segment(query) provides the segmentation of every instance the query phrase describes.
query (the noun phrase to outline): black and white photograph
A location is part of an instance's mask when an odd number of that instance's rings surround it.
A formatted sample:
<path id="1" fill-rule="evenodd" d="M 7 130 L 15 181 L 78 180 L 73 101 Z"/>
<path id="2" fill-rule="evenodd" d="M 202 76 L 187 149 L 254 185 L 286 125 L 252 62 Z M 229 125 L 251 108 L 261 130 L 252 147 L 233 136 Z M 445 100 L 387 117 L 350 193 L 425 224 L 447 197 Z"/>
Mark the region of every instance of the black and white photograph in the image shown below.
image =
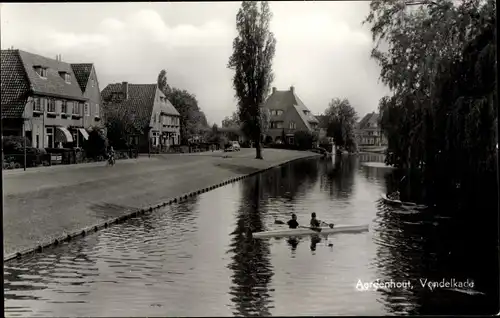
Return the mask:
<path id="1" fill-rule="evenodd" d="M 4 2 L 0 4 L 3 282 L 5 317 L 166 317 L 499 315 L 500 307 L 499 192 L 497 42 L 497 4 L 495 0 L 370 0 L 362 1 L 189 1 L 167 2 Z"/>

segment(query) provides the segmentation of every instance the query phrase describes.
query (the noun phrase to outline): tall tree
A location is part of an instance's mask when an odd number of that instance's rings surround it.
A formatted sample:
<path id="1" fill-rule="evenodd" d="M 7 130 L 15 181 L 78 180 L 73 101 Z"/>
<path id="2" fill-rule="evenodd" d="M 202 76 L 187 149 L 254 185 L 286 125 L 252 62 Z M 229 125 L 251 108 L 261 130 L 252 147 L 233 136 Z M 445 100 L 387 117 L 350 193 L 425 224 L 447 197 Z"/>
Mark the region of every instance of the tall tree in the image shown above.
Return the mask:
<path id="1" fill-rule="evenodd" d="M 195 96 L 187 91 L 173 88 L 169 96 L 170 101 L 177 110 L 179 111 L 180 115 L 181 133 L 182 143 L 186 144 L 190 138 L 201 133 L 202 128 L 208 127 L 205 116 L 201 110 L 199 109 L 198 102 Z"/>
<path id="2" fill-rule="evenodd" d="M 231 116 L 226 116 L 222 121 L 222 127 L 236 127 L 240 126 L 240 122 L 238 112 L 236 111 L 234 112 L 233 112 Z"/>
<path id="3" fill-rule="evenodd" d="M 264 102 L 273 79 L 272 62 L 275 52 L 276 40 L 270 29 L 270 23 L 272 15 L 267 1 L 256 2 L 252 1 L 243 1 L 236 17 L 236 28 L 238 34 L 233 42 L 233 53 L 229 60 L 228 67 L 234 71 L 233 84 L 238 102 L 239 115 L 244 134 L 256 143 L 256 159 L 263 159 L 261 151 L 261 142 L 262 126 L 261 107 Z"/>
<path id="4" fill-rule="evenodd" d="M 164 93 L 167 97 L 167 99 L 172 91 L 168 83 L 167 77 L 167 73 L 165 69 L 164 69 L 162 70 L 161 70 L 158 76 L 158 80 L 157 81 L 159 89 Z"/>
<path id="5" fill-rule="evenodd" d="M 454 192 L 458 189 L 480 189 L 486 182 L 478 182 L 494 170 L 496 132 L 494 118 L 496 114 L 496 90 L 492 89 L 496 82 L 495 36 L 496 28 L 496 4 L 494 0 L 466 0 L 458 2 L 450 0 L 409 2 L 381 0 L 370 3 L 371 10 L 365 22 L 371 23 L 373 38 L 376 43 L 371 56 L 381 65 L 381 79 L 391 90 L 391 96 L 386 96 L 380 101 L 381 125 L 388 137 L 387 162 L 403 168 L 411 175 L 413 170 L 423 171 L 422 181 L 434 190 Z M 381 42 L 385 42 L 384 49 L 378 48 Z"/>
<path id="6" fill-rule="evenodd" d="M 335 145 L 351 150 L 355 149 L 355 142 L 354 131 L 356 123 L 358 119 L 357 113 L 351 105 L 348 99 L 335 98 L 330 102 L 328 108 L 324 111 L 328 119 L 327 136 L 334 138 Z"/>

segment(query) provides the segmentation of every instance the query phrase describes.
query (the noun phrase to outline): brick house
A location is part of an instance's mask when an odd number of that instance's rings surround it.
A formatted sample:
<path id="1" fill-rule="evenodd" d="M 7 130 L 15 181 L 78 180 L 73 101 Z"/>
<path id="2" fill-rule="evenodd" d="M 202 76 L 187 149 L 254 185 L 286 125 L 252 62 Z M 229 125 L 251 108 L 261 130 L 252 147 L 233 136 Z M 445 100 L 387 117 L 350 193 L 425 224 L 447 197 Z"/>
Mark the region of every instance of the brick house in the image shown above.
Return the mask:
<path id="1" fill-rule="evenodd" d="M 273 142 L 277 142 L 282 141 L 283 129 L 288 142 L 293 145 L 294 141 L 294 133 L 297 131 L 306 131 L 319 133 L 319 121 L 309 110 L 295 93 L 293 85 L 289 90 L 283 91 L 278 91 L 274 86 L 272 89 L 272 93 L 267 99 L 263 106 L 270 111 L 270 125 L 265 138 L 272 138 Z"/>
<path id="2" fill-rule="evenodd" d="M 82 141 L 88 138 L 88 133 L 86 129 L 95 124 L 95 121 L 85 121 L 83 110 L 85 104 L 89 99 L 83 94 L 72 65 L 61 61 L 60 57 L 53 59 L 20 50 L 9 49 L 11 50 L 1 50 L 1 100 L 3 132 L 4 136 L 13 135 L 20 136 L 25 135 L 31 142 L 33 147 L 40 148 L 73 147 L 80 146 Z"/>
<path id="3" fill-rule="evenodd" d="M 127 133 L 135 136 L 132 142 L 138 145 L 139 151 L 144 152 L 149 151 L 150 147 L 157 148 L 161 151 L 167 151 L 170 146 L 176 145 L 180 145 L 181 140 L 180 135 L 180 114 L 160 90 L 157 84 L 131 84 L 127 82 L 121 82 L 123 83 L 109 84 L 101 93 L 104 111 L 107 116 L 113 112 L 117 111 L 126 116 L 134 128 Z"/>
<path id="4" fill-rule="evenodd" d="M 379 114 L 373 112 L 366 115 L 359 121 L 355 130 L 355 136 L 358 147 L 375 146 L 387 146 L 387 140 L 380 127 L 379 122 Z"/>

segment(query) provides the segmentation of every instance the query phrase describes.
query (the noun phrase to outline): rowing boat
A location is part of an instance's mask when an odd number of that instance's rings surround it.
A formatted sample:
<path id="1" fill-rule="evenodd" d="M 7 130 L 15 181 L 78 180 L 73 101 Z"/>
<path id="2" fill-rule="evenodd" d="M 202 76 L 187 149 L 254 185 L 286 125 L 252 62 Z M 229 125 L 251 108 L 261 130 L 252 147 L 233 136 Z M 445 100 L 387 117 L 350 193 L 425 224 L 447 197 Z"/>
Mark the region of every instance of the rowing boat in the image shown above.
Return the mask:
<path id="1" fill-rule="evenodd" d="M 383 201 L 388 204 L 400 206 L 403 206 L 403 208 L 417 209 L 418 210 L 427 209 L 427 206 L 425 205 L 417 205 L 416 203 L 408 202 L 403 202 L 399 200 L 394 200 L 387 197 L 387 195 L 383 194 L 381 196 Z"/>
<path id="2" fill-rule="evenodd" d="M 282 237 L 293 236 L 316 235 L 327 235 L 341 233 L 357 233 L 361 232 L 368 231 L 369 227 L 368 225 L 351 226 L 345 225 L 336 225 L 332 228 L 328 227 L 321 227 L 319 231 L 308 228 L 286 229 L 275 230 L 260 232 L 256 232 L 251 235 L 255 238 Z"/>

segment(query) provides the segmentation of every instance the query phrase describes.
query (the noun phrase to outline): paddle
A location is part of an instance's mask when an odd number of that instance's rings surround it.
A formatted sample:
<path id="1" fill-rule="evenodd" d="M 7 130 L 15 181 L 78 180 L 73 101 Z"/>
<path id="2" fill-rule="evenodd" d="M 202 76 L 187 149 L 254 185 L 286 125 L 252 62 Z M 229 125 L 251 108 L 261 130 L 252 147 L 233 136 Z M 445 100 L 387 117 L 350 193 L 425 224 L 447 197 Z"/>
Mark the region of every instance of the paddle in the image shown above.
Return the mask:
<path id="1" fill-rule="evenodd" d="M 321 232 L 322 230 L 322 228 L 310 227 L 305 226 L 301 226 L 299 225 L 300 228 L 303 228 L 312 230 L 317 232 Z"/>
<path id="2" fill-rule="evenodd" d="M 302 226 L 298 226 L 302 228 L 306 228 L 319 232 L 321 232 L 321 228 L 312 227 Z M 335 227 L 333 223 L 327 223 L 323 221 L 319 221 L 323 224 L 331 228 Z M 287 224 L 283 221 L 279 220 L 275 217 L 275 224 L 279 224 L 283 225 Z"/>

